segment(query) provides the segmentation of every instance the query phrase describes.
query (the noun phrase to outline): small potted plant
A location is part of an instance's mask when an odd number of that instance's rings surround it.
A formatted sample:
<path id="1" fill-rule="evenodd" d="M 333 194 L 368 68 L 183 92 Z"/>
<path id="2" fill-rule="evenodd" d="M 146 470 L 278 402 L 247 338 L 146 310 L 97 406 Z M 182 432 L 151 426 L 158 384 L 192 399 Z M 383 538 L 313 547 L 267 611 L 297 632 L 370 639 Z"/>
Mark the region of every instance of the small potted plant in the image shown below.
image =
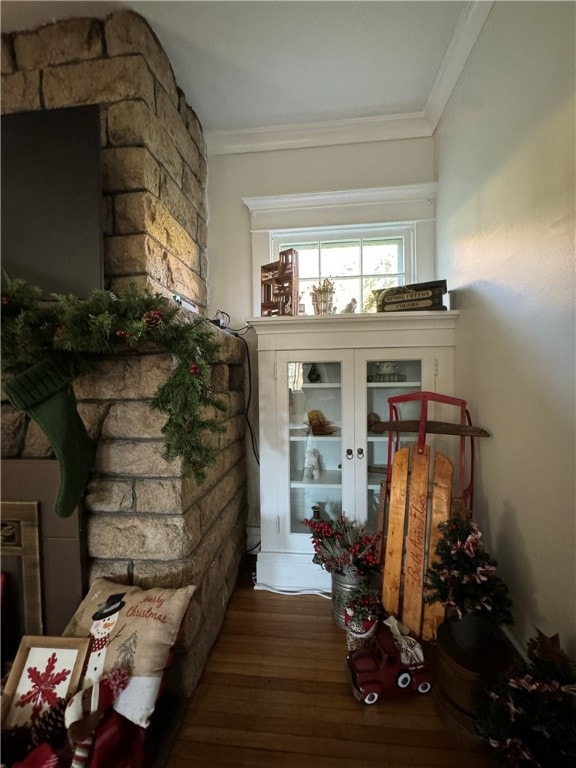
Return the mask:
<path id="1" fill-rule="evenodd" d="M 315 314 L 329 314 L 332 312 L 334 292 L 335 291 L 334 282 L 326 278 L 317 285 L 319 286 L 313 285 L 311 289 L 311 296 L 313 308 Z"/>
<path id="2" fill-rule="evenodd" d="M 345 605 L 344 618 L 346 629 L 347 648 L 349 652 L 361 649 L 368 646 L 376 631 L 381 605 L 379 593 L 367 585 L 362 585 L 350 593 Z"/>
<path id="3" fill-rule="evenodd" d="M 469 517 L 457 515 L 438 525 L 441 535 L 435 550 L 437 559 L 428 569 L 425 587 L 425 603 L 442 602 L 446 609 L 446 619 L 451 622 L 452 636 L 458 635 L 458 643 L 471 645 L 480 641 L 483 633 L 496 631 L 501 624 L 513 624 L 511 611 L 512 605 L 505 582 L 496 573 L 497 561 L 483 549 L 481 533 L 476 523 Z M 465 640 L 464 633 L 468 633 L 470 625 L 475 625 L 470 639 Z"/>
<path id="4" fill-rule="evenodd" d="M 366 585 L 362 585 L 351 592 L 346 603 L 345 610 L 345 624 L 350 631 L 361 634 L 368 632 L 375 624 L 378 618 L 380 607 L 380 600 L 378 592 Z"/>

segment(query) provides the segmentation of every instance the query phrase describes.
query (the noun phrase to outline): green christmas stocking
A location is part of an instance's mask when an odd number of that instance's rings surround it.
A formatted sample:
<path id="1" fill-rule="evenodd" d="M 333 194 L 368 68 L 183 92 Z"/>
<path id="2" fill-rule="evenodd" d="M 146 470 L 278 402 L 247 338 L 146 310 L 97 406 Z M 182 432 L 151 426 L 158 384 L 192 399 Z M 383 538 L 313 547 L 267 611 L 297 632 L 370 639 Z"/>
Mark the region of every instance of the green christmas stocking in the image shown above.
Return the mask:
<path id="1" fill-rule="evenodd" d="M 74 377 L 70 361 L 48 360 L 40 362 L 21 374 L 3 382 L 3 389 L 14 407 L 27 413 L 42 429 L 48 438 L 60 465 L 60 482 L 55 505 L 56 515 L 67 518 L 74 510 L 83 494 L 95 457 L 96 444 L 88 435 L 77 411 L 76 402 L 71 383 Z"/>

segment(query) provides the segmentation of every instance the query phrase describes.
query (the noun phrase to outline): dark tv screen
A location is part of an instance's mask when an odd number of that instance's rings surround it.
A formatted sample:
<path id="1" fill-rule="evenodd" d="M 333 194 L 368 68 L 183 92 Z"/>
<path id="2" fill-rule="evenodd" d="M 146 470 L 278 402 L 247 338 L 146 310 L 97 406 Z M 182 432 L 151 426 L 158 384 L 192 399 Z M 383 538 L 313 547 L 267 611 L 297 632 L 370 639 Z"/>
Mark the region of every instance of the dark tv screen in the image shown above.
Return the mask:
<path id="1" fill-rule="evenodd" d="M 103 288 L 101 204 L 102 192 L 100 166 L 100 127 L 99 106 L 86 106 L 6 115 L 1 118 L 1 227 L 2 269 L 11 278 L 21 278 L 41 288 L 46 299 L 53 293 L 71 293 L 84 298 L 95 288 Z"/>

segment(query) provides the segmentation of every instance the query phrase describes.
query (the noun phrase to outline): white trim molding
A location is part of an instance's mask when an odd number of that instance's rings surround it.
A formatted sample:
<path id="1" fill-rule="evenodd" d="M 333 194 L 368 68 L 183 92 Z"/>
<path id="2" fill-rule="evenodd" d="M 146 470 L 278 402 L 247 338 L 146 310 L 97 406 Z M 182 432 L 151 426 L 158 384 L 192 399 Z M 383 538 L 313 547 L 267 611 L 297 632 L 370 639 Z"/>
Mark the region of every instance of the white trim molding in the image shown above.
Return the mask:
<path id="1" fill-rule="evenodd" d="M 205 134 L 208 155 L 238 154 L 243 153 L 360 143 L 376 142 L 385 140 L 428 137 L 434 132 L 424 113 L 410 114 L 357 118 L 316 123 L 292 124 L 254 128 L 248 128 L 235 131 L 212 131 Z"/>
<path id="2" fill-rule="evenodd" d="M 444 110 L 492 8 L 494 1 L 475 0 L 465 4 L 458 20 L 454 34 L 446 50 L 424 109 L 420 112 L 377 116 L 313 123 L 294 124 L 249 128 L 239 130 L 206 132 L 205 139 L 209 155 L 220 155 L 374 142 L 397 139 L 428 138 L 433 135 Z"/>
<path id="3" fill-rule="evenodd" d="M 296 194 L 289 195 L 250 197 L 242 198 L 242 202 L 247 206 L 251 214 L 274 211 L 295 210 L 315 208 L 338 207 L 356 205 L 378 204 L 396 202 L 429 202 L 436 199 L 437 191 L 437 181 L 418 184 L 389 187 Z"/>

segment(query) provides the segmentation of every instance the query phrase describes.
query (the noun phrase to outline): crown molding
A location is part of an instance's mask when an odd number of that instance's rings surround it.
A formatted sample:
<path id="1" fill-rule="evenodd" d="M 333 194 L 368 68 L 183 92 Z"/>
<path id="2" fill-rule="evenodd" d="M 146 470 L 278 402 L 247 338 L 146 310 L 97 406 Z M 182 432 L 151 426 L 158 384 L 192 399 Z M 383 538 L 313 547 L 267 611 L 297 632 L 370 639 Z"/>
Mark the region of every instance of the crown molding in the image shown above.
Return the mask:
<path id="1" fill-rule="evenodd" d="M 437 182 L 428 182 L 424 183 L 391 187 L 309 193 L 273 196 L 249 197 L 241 198 L 251 214 L 263 213 L 271 211 L 278 211 L 320 208 L 334 208 L 344 206 L 423 201 L 428 202 L 436 199 L 437 191 Z"/>
<path id="2" fill-rule="evenodd" d="M 427 137 L 431 135 L 433 130 L 424 113 L 361 118 L 314 123 L 296 124 L 243 129 L 236 131 L 215 131 L 205 133 L 208 155 L 234 154 L 348 144 L 376 142 L 386 140 Z"/>
<path id="3" fill-rule="evenodd" d="M 442 60 L 424 111 L 414 113 L 358 118 L 324 122 L 248 128 L 235 131 L 212 131 L 205 134 L 208 155 L 222 155 L 374 142 L 398 139 L 427 138 L 432 136 L 475 43 L 492 8 L 493 2 L 475 0 L 465 4 L 458 20 L 455 32 Z"/>
<path id="4" fill-rule="evenodd" d="M 467 3 L 460 14 L 455 32 L 443 58 L 428 99 L 424 113 L 434 132 L 460 76 L 494 4 L 484 0 Z"/>

